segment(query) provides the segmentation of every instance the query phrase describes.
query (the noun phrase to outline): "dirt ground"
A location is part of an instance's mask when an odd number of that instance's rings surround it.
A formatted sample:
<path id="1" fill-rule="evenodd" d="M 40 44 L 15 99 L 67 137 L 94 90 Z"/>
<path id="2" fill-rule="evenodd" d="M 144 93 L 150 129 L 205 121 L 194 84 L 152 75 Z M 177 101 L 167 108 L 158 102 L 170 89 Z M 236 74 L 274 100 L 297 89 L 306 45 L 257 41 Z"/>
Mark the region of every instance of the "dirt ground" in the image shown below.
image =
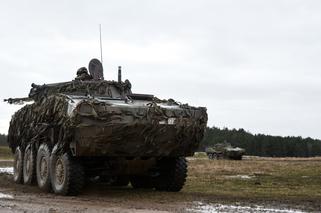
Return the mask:
<path id="1" fill-rule="evenodd" d="M 0 172 L 0 212 L 46 212 L 50 213 L 71 212 L 175 212 L 278 212 L 286 213 L 301 212 L 321 212 L 321 187 L 315 188 L 321 185 L 321 178 L 315 182 L 311 181 L 319 171 L 314 169 L 312 173 L 307 167 L 311 166 L 311 170 L 316 167 L 321 168 L 321 159 L 284 159 L 250 158 L 240 161 L 212 161 L 202 157 L 189 158 L 189 175 L 186 185 L 180 193 L 157 192 L 152 190 L 137 190 L 129 186 L 121 188 L 107 186 L 101 183 L 90 183 L 79 196 L 73 197 L 58 196 L 51 193 L 43 193 L 35 186 L 18 185 L 13 183 L 11 174 Z M 281 175 L 286 165 L 291 170 L 300 170 L 300 179 L 289 180 Z M 7 168 L 11 167 L 12 162 L 7 160 L 0 160 L 0 168 Z M 284 174 L 295 175 L 286 171 Z"/>

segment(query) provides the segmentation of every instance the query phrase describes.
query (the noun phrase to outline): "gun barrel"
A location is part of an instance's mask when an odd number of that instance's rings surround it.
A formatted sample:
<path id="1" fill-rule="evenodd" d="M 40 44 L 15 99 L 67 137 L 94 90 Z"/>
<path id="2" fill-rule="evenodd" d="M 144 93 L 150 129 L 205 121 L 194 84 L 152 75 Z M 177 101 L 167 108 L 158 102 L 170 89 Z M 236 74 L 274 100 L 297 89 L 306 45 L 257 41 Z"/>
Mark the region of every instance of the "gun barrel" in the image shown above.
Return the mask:
<path id="1" fill-rule="evenodd" d="M 29 102 L 33 101 L 33 99 L 28 97 L 23 97 L 25 98 L 12 98 L 4 99 L 4 102 L 8 102 L 10 104 L 24 104 L 25 102 Z"/>

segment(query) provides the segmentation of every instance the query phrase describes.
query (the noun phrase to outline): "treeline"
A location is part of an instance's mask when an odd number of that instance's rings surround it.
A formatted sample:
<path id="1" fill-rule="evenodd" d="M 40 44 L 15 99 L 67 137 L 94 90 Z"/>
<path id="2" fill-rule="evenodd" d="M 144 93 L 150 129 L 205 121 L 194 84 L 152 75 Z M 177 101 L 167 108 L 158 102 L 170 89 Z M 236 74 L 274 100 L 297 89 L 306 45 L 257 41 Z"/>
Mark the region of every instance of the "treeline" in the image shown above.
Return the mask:
<path id="1" fill-rule="evenodd" d="M 321 156 L 321 140 L 314 139 L 310 138 L 294 137 L 288 137 L 274 136 L 259 134 L 254 135 L 248 132 L 243 129 L 232 129 L 230 130 L 226 128 L 221 129 L 214 127 L 207 127 L 206 132 L 204 138 L 200 144 L 199 151 L 204 151 L 206 147 L 209 147 L 217 143 L 227 142 L 232 144 L 234 146 L 240 147 L 246 149 L 246 154 L 249 155 L 269 157 L 306 157 Z M 7 146 L 7 136 L 0 133 L 0 146 Z"/>
<path id="2" fill-rule="evenodd" d="M 7 142 L 7 136 L 3 134 L 0 134 L 0 146 L 7 146 L 8 145 Z"/>
<path id="3" fill-rule="evenodd" d="M 227 142 L 232 144 L 234 146 L 240 147 L 246 149 L 246 154 L 249 155 L 269 157 L 306 157 L 321 156 L 321 140 L 313 139 L 311 138 L 293 137 L 269 136 L 271 135 L 258 134 L 254 135 L 248 132 L 243 129 L 234 129 L 230 130 L 226 128 L 221 129 L 214 127 L 210 128 L 208 127 L 206 131 L 205 136 L 203 140 L 200 145 L 200 151 L 204 151 L 206 147 L 211 146 L 217 143 Z"/>

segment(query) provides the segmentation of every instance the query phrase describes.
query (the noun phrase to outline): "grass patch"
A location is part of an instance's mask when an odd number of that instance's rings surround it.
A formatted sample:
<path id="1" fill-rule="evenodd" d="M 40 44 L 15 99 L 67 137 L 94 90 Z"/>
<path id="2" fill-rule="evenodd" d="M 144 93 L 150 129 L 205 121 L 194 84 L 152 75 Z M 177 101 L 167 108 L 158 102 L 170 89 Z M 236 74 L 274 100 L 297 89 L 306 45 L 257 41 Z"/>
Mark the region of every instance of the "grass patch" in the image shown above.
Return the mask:
<path id="1" fill-rule="evenodd" d="M 8 146 L 0 146 L 0 159 L 3 160 L 9 160 L 13 158 L 13 156 L 11 150 Z"/>
<path id="2" fill-rule="evenodd" d="M 236 199 L 257 200 L 279 200 L 302 201 L 321 201 L 321 158 L 284 158 L 280 159 L 276 158 L 251 158 L 241 161 L 219 160 L 209 160 L 205 158 L 195 158 L 189 160 L 189 173 L 187 181 L 183 191 L 187 193 L 199 193 L 205 196 L 209 196 L 214 195 L 218 197 L 228 197 Z"/>

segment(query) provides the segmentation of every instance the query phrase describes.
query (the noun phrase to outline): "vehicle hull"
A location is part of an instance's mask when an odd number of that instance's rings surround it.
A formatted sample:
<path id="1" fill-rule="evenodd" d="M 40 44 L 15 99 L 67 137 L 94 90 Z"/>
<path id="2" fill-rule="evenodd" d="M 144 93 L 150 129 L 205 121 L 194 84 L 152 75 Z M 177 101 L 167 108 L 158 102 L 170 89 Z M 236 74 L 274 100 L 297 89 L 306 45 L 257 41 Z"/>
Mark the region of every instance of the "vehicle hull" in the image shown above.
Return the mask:
<path id="1" fill-rule="evenodd" d="M 70 143 L 74 150 L 74 156 L 101 156 L 144 157 L 171 156 L 189 156 L 193 155 L 196 148 L 198 147 L 200 140 L 203 136 L 203 130 L 194 125 L 185 126 L 161 124 L 151 124 L 138 123 L 134 124 L 114 124 L 106 126 L 96 126 L 80 127 L 75 129 L 75 134 L 74 143 Z"/>

